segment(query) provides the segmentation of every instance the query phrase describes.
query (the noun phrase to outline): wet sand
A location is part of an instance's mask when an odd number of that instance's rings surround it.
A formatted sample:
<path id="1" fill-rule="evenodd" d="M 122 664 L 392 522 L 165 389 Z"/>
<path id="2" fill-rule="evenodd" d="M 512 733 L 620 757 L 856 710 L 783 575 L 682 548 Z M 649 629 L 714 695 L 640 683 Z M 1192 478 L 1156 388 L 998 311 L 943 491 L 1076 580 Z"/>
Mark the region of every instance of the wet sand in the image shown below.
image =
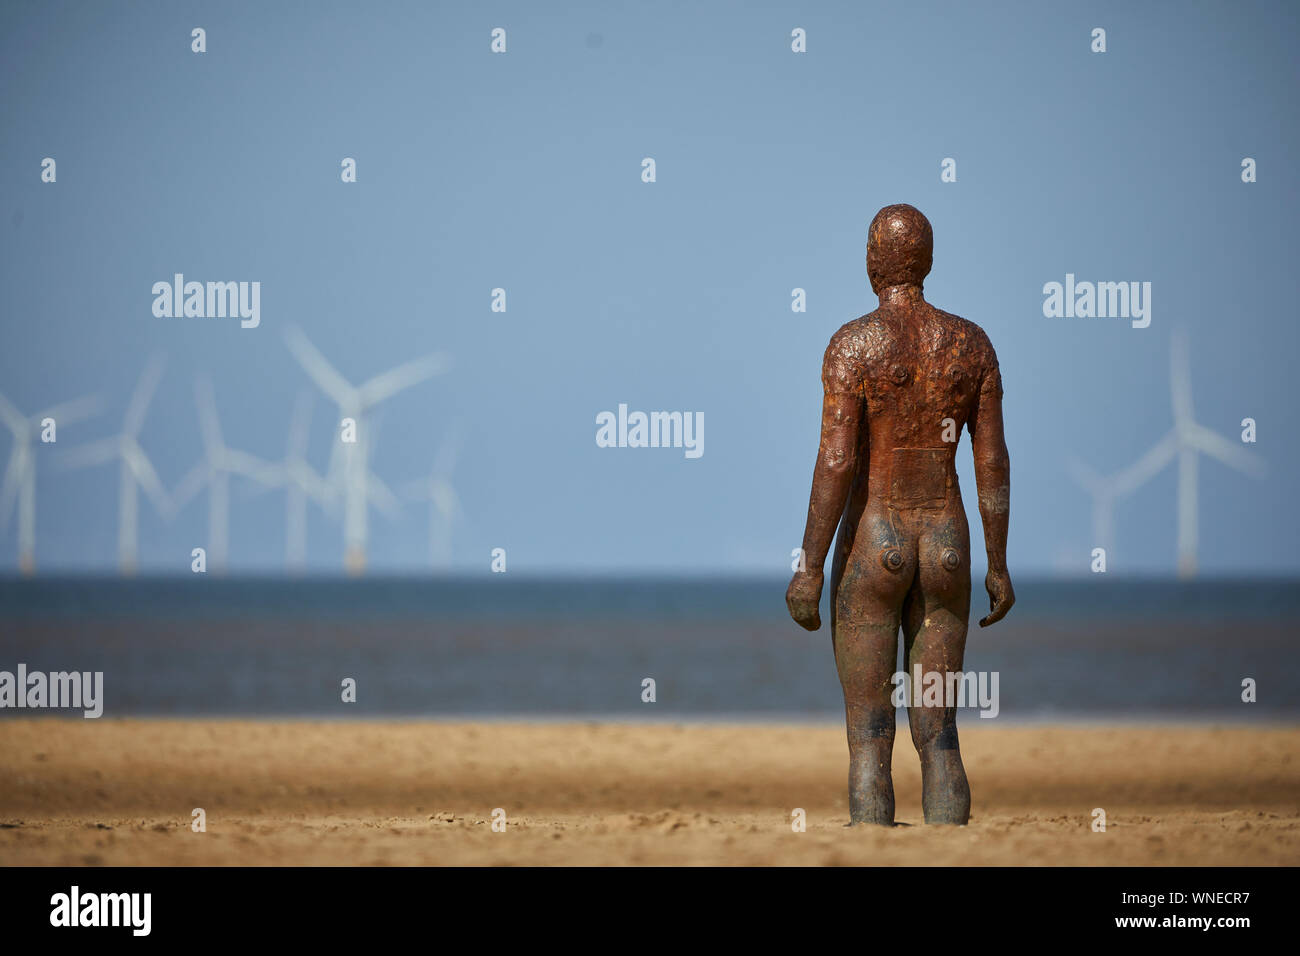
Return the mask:
<path id="1" fill-rule="evenodd" d="M 903 721 L 894 751 L 898 827 L 847 827 L 846 748 L 841 727 L 780 725 L 437 722 L 344 722 L 68 719 L 0 721 L 0 863 L 11 865 L 679 865 L 1280 865 L 1300 864 L 1300 729 L 1179 726 L 982 726 L 978 720 L 962 723 L 963 754 L 974 794 L 969 827 L 927 827 L 921 817 L 919 768 Z M 193 808 L 206 812 L 206 833 L 191 831 Z M 1092 830 L 1094 808 L 1105 809 L 1106 832 Z M 796 807 L 806 813 L 806 833 L 791 830 Z M 496 808 L 505 812 L 504 832 L 491 828 Z"/>

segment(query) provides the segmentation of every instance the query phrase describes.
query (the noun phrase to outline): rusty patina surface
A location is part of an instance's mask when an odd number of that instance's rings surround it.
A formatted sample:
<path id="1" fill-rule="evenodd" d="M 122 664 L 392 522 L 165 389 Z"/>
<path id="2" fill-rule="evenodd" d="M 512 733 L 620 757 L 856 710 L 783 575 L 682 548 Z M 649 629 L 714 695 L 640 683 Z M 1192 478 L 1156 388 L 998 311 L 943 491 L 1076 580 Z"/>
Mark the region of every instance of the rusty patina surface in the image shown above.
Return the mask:
<path id="1" fill-rule="evenodd" d="M 822 371 L 824 394 L 821 435 L 803 545 L 806 569 L 796 572 L 786 595 L 792 619 L 809 630 L 817 630 L 825 560 L 838 525 L 831 579 L 831 625 L 837 668 L 844 693 L 850 757 L 849 793 L 852 823 L 894 824 L 891 758 L 895 732 L 894 676 L 901 628 L 907 672 L 951 674 L 962 670 L 971 592 L 968 525 L 954 464 L 961 428 L 969 430 L 989 568 L 985 583 L 992 608 L 980 626 L 1000 621 L 1015 601 L 1005 562 L 1009 504 L 1009 459 L 1003 433 L 1001 377 L 996 353 L 986 334 L 974 323 L 931 306 L 923 297 L 923 282 L 932 265 L 933 237 L 929 221 L 914 206 L 888 205 L 873 218 L 868 235 L 867 270 L 880 307 L 836 331 L 826 351 Z M 923 773 L 923 807 L 926 823 L 966 824 L 971 795 L 960 755 L 954 705 L 926 706 L 909 700 L 908 721 Z"/>

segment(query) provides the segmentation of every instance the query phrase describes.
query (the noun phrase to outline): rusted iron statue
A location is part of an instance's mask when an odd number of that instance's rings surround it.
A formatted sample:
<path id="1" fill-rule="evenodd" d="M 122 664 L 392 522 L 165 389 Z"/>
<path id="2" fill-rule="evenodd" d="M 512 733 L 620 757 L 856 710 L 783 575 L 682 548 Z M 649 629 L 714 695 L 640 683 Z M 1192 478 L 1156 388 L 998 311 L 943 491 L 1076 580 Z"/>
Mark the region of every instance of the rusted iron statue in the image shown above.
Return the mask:
<path id="1" fill-rule="evenodd" d="M 921 287 L 932 266 L 933 237 L 930 223 L 916 208 L 903 204 L 884 207 L 869 228 L 866 264 L 880 308 L 839 328 L 826 350 L 822 372 L 824 395 L 820 441 L 803 544 L 805 569 L 796 572 L 785 597 L 793 620 L 808 630 L 818 630 L 824 562 L 838 523 L 839 533 L 832 566 L 830 608 L 835 660 L 845 699 L 850 763 L 850 822 L 893 825 L 895 808 L 890 762 L 895 733 L 894 680 L 899 629 L 903 632 L 907 672 L 951 674 L 962 670 L 970 603 L 970 559 L 968 525 L 953 462 L 961 427 L 970 433 L 988 561 L 986 584 L 992 610 L 979 623 L 985 627 L 1003 618 L 1015 601 L 1005 559 L 1009 508 L 1009 459 L 1003 433 L 1001 380 L 996 354 L 986 334 L 974 323 L 935 308 L 924 300 Z M 954 701 L 928 707 L 909 699 L 907 720 L 921 763 L 925 822 L 963 825 L 969 820 L 970 792 L 960 754 Z"/>

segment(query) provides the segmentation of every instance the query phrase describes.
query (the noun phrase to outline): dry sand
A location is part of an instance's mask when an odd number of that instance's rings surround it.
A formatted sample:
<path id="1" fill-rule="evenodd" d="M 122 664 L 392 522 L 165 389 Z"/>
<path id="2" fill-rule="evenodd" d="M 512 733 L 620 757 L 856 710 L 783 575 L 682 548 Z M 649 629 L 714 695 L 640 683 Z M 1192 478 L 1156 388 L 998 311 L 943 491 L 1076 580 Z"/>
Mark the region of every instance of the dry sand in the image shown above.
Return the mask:
<path id="1" fill-rule="evenodd" d="M 833 726 L 282 721 L 37 719 L 0 721 L 0 864 L 96 865 L 857 864 L 1223 865 L 1300 864 L 1300 729 L 1127 726 L 989 728 L 972 721 L 961 734 L 974 797 L 971 824 L 964 828 L 923 826 L 916 759 L 902 722 L 894 754 L 899 827 L 847 827 L 846 752 L 842 729 Z M 191 832 L 191 810 L 206 810 L 206 833 Z M 807 832 L 791 831 L 793 808 L 806 810 Z M 498 806 L 506 812 L 506 832 L 492 832 L 491 815 Z M 1106 832 L 1092 832 L 1092 810 L 1106 810 Z"/>

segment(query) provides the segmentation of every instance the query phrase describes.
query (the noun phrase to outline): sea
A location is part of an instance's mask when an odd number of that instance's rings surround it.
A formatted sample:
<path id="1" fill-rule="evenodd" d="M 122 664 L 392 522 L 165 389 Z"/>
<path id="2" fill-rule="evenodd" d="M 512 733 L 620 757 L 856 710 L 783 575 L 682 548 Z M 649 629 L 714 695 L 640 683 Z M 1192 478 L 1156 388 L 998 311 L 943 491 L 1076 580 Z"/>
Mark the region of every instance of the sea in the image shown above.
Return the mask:
<path id="1" fill-rule="evenodd" d="M 545 578 L 487 575 L 470 578 L 114 578 L 106 577 L 0 578 L 0 670 L 103 672 L 104 717 L 190 717 L 679 721 L 838 721 L 844 716 L 824 601 L 822 630 L 809 633 L 791 623 L 784 606 L 785 579 Z M 973 623 L 988 608 L 982 588 L 974 595 L 964 671 L 997 676 L 997 722 L 1297 722 L 1300 718 L 1300 580 L 1115 580 L 1017 580 L 1018 602 L 1005 621 L 986 629 Z M 0 707 L 0 719 L 69 713 Z M 967 702 L 958 724 L 984 723 L 977 700 Z"/>

